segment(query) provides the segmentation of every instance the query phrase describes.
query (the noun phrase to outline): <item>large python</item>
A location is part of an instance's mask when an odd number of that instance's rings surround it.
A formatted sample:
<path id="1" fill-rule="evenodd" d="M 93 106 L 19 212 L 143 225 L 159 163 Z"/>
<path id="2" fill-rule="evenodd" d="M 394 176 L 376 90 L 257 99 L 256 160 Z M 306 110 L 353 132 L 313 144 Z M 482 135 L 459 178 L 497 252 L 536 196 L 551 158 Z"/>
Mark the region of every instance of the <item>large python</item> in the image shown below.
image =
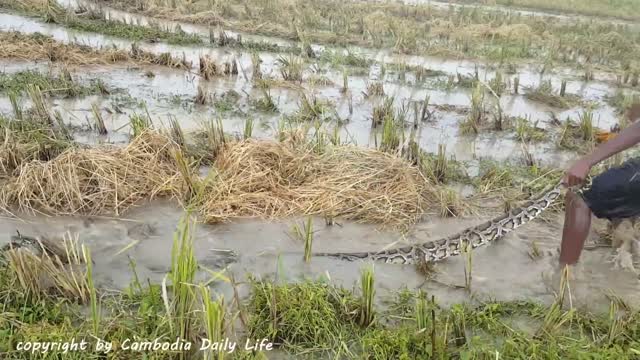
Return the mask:
<path id="1" fill-rule="evenodd" d="M 560 197 L 564 185 L 560 183 L 553 188 L 538 198 L 501 216 L 448 237 L 408 246 L 394 248 L 377 252 L 360 252 L 316 253 L 312 256 L 327 257 L 348 261 L 364 260 L 368 259 L 393 264 L 411 264 L 435 262 L 443 260 L 449 257 L 459 255 L 468 245 L 472 249 L 487 245 L 536 218 Z M 592 179 L 588 177 L 585 185 L 575 191 L 579 192 L 584 191 L 590 187 Z"/>

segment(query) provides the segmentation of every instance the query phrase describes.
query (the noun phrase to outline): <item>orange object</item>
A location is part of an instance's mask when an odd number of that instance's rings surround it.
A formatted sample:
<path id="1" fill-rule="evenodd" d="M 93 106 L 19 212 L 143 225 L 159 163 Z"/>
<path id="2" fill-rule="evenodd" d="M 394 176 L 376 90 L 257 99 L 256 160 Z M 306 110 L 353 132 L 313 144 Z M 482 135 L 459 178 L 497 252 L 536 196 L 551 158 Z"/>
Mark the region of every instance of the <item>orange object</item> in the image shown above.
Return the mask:
<path id="1" fill-rule="evenodd" d="M 618 133 L 613 132 L 603 131 L 597 131 L 595 135 L 597 143 L 601 143 L 606 142 L 616 137 Z"/>

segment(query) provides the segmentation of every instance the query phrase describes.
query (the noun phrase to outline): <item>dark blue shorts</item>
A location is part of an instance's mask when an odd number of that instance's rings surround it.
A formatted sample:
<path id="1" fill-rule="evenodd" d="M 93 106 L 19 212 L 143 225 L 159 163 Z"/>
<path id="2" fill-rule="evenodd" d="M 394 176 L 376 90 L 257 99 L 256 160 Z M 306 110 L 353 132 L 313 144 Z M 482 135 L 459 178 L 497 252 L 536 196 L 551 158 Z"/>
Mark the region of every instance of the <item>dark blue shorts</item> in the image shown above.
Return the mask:
<path id="1" fill-rule="evenodd" d="M 579 193 L 597 218 L 612 220 L 616 220 L 630 218 L 635 218 L 640 216 L 640 158 L 635 158 L 627 161 L 618 167 L 612 168 L 600 174 L 592 179 L 591 186 Z"/>

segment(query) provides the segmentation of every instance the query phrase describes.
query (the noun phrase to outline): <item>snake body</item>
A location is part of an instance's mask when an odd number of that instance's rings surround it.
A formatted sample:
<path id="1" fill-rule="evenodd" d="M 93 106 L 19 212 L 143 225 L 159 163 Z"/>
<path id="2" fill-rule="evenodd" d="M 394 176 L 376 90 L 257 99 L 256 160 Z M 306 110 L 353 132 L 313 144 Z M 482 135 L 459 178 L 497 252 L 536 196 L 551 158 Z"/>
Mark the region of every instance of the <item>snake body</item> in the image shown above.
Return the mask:
<path id="1" fill-rule="evenodd" d="M 55 257 L 59 258 L 62 263 L 68 263 L 69 261 L 67 254 L 64 248 L 49 239 L 42 237 L 35 237 L 23 235 L 18 232 L 16 235 L 11 236 L 10 242 L 0 248 L 0 255 L 3 254 L 12 249 L 28 249 L 38 256 L 42 256 Z"/>
<path id="2" fill-rule="evenodd" d="M 540 197 L 503 215 L 476 226 L 469 228 L 451 236 L 418 244 L 394 248 L 377 252 L 353 252 L 317 253 L 313 256 L 330 257 L 345 261 L 368 260 L 379 261 L 392 264 L 416 264 L 422 262 L 435 262 L 443 260 L 449 257 L 459 255 L 468 246 L 473 249 L 486 245 L 500 238 L 534 219 L 553 204 L 562 194 L 563 185 L 560 183 Z M 588 183 L 577 191 L 579 192 L 586 190 L 591 185 L 591 178 L 587 178 Z"/>

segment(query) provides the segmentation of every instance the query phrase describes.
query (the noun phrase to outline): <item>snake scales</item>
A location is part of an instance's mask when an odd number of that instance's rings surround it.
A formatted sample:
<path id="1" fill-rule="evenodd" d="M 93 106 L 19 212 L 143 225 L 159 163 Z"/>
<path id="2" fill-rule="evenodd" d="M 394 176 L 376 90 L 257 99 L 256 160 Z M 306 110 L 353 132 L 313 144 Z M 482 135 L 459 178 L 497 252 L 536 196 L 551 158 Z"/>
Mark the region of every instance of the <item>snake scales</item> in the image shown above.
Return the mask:
<path id="1" fill-rule="evenodd" d="M 347 261 L 363 260 L 367 259 L 394 264 L 415 264 L 421 262 L 435 262 L 443 260 L 449 257 L 458 255 L 468 246 L 475 249 L 498 239 L 536 218 L 545 210 L 552 205 L 562 192 L 563 184 L 559 183 L 553 189 L 536 199 L 503 215 L 481 224 L 467 229 L 448 237 L 408 246 L 394 248 L 377 252 L 317 253 L 313 256 L 329 257 Z M 590 188 L 592 179 L 588 177 L 585 185 L 576 191 L 581 192 Z"/>
<path id="2" fill-rule="evenodd" d="M 63 263 L 68 263 L 69 261 L 67 252 L 63 247 L 48 239 L 47 238 L 26 236 L 17 231 L 17 235 L 12 235 L 9 243 L 0 248 L 0 255 L 1 255 L 12 249 L 27 248 L 39 256 L 57 257 Z"/>

